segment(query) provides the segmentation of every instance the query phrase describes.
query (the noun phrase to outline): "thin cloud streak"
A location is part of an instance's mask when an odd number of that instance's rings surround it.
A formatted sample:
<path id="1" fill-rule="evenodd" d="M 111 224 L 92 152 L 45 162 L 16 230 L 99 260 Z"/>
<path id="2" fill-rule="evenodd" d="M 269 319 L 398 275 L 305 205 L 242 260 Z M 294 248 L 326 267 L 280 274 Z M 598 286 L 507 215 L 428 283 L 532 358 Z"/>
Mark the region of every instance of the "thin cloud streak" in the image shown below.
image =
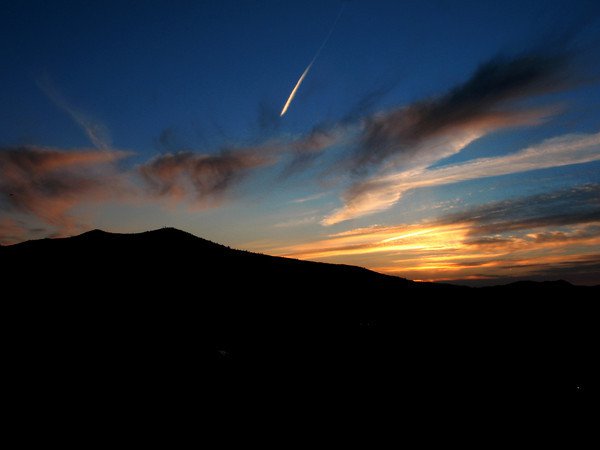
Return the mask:
<path id="1" fill-rule="evenodd" d="M 593 264 L 600 263 L 596 257 L 600 242 L 600 184 L 587 184 L 542 194 L 476 206 L 421 223 L 395 226 L 375 226 L 353 229 L 334 234 L 317 241 L 271 249 L 275 254 L 302 259 L 312 259 L 334 262 L 362 261 L 368 268 L 413 279 L 435 281 L 505 277 L 522 277 L 540 274 L 542 269 L 555 268 L 563 273 L 587 257 Z M 552 277 L 552 270 L 545 275 Z"/>
<path id="2" fill-rule="evenodd" d="M 37 84 L 44 94 L 60 109 L 67 113 L 71 118 L 82 130 L 91 142 L 97 149 L 104 150 L 108 150 L 112 148 L 112 144 L 109 130 L 105 125 L 98 121 L 93 119 L 86 114 L 76 108 L 68 102 L 62 93 L 52 84 L 47 77 L 38 81 Z"/>
<path id="3" fill-rule="evenodd" d="M 590 162 L 600 160 L 600 133 L 594 134 L 575 134 L 549 139 L 539 144 L 505 156 L 479 159 L 436 169 L 420 169 L 383 176 L 355 185 L 347 192 L 345 205 L 328 216 L 322 221 L 322 225 L 331 225 L 354 218 L 382 211 L 392 207 L 407 190 L 451 184 L 477 179 Z"/>
<path id="4" fill-rule="evenodd" d="M 280 222 L 273 224 L 273 228 L 291 228 L 318 223 L 318 217 L 315 215 L 307 215 L 296 218 L 290 219 Z"/>
<path id="5" fill-rule="evenodd" d="M 309 202 L 320 199 L 321 198 L 326 194 L 324 193 L 317 193 L 319 194 L 310 195 L 308 196 L 295 199 L 290 202 L 291 203 L 299 204 Z"/>

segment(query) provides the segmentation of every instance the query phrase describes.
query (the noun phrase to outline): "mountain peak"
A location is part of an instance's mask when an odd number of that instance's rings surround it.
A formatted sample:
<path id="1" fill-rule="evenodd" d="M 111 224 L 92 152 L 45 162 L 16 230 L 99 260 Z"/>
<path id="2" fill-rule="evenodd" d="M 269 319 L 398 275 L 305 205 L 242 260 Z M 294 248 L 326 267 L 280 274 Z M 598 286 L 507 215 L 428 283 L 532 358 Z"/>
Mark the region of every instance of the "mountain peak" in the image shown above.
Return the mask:
<path id="1" fill-rule="evenodd" d="M 81 234 L 75 237 L 86 238 L 97 238 L 106 236 L 111 234 L 113 234 L 99 229 L 95 229 L 88 231 Z"/>
<path id="2" fill-rule="evenodd" d="M 165 227 L 154 230 L 151 230 L 140 234 L 153 235 L 167 236 L 176 237 L 191 237 L 198 238 L 198 237 L 188 232 L 172 227 Z"/>
<path id="3" fill-rule="evenodd" d="M 168 238 L 181 238 L 183 237 L 188 238 L 192 237 L 198 239 L 198 237 L 190 233 L 171 227 L 163 227 L 163 228 L 147 231 L 136 233 L 117 233 L 109 232 L 99 229 L 94 229 L 73 237 L 77 238 L 88 239 L 101 239 L 111 237 L 131 237 L 136 236 Z"/>
<path id="4" fill-rule="evenodd" d="M 114 233 L 98 229 L 94 229 L 76 236 L 69 238 L 69 240 L 91 244 L 116 243 L 120 243 L 120 245 L 151 245 L 169 246 L 174 244 L 202 246 L 204 249 L 211 248 L 216 249 L 225 247 L 187 232 L 171 227 L 164 227 L 157 229 L 148 231 L 133 233 Z"/>

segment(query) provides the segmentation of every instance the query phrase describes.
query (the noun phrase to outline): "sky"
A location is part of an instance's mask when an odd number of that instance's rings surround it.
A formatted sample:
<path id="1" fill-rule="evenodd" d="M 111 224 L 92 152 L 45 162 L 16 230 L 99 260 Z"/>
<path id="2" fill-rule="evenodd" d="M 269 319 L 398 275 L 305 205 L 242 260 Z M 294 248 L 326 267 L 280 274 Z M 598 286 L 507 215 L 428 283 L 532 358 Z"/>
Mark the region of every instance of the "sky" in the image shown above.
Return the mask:
<path id="1" fill-rule="evenodd" d="M 31 239 L 74 235 L 95 228 L 116 232 L 134 232 L 171 226 L 232 247 L 275 255 L 360 266 L 409 279 L 487 285 L 522 279 L 564 279 L 579 284 L 600 284 L 600 5 L 597 1 L 399 1 L 373 0 L 265 1 L 34 1 L 4 2 L 0 22 L 0 243 L 7 245 Z M 280 113 L 302 74 L 302 80 L 284 116 Z"/>

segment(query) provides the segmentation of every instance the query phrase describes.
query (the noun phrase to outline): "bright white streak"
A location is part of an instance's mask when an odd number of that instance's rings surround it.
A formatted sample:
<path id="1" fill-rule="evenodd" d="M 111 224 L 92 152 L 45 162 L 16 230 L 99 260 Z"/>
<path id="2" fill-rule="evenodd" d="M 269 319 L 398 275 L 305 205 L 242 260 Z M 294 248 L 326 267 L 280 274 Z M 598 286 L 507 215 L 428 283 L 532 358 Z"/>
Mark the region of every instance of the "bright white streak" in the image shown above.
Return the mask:
<path id="1" fill-rule="evenodd" d="M 312 66 L 312 62 L 311 62 L 302 74 L 292 91 L 285 104 L 280 114 L 280 117 L 284 115 L 287 111 L 301 84 Z"/>
<path id="2" fill-rule="evenodd" d="M 346 6 L 346 3 L 344 3 L 325 39 L 317 51 L 315 55 L 309 64 L 300 77 L 287 100 L 280 114 L 281 118 L 287 111 L 301 84 L 309 72 L 312 66 L 318 57 L 330 38 L 333 33 L 342 14 Z"/>

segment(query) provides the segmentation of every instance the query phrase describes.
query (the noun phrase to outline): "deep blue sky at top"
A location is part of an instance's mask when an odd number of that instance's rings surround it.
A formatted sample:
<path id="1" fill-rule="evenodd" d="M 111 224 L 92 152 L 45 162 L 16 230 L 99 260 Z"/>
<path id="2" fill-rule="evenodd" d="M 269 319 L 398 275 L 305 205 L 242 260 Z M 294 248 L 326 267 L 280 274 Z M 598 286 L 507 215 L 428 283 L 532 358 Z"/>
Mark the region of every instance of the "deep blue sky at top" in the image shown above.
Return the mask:
<path id="1" fill-rule="evenodd" d="M 341 0 L 313 1 L 118 1 L 31 1 L 3 2 L 0 18 L 0 57 L 3 69 L 0 73 L 0 145 L 33 144 L 65 148 L 91 146 L 79 128 L 45 96 L 35 83 L 47 78 L 73 105 L 108 126 L 115 148 L 131 149 L 145 155 L 158 152 L 157 139 L 165 129 L 171 129 L 170 145 L 215 152 L 220 146 L 247 143 L 264 135 L 264 118 L 277 115 L 291 88 L 314 54 L 342 6 Z M 342 19 L 284 120 L 267 122 L 281 133 L 305 131 L 320 122 L 341 117 L 361 95 L 381 86 L 394 86 L 377 107 L 393 106 L 438 93 L 467 78 L 479 64 L 497 53 L 515 53 L 556 37 L 556 29 L 569 33 L 569 27 L 578 27 L 600 10 L 599 2 L 545 1 L 477 1 L 456 3 L 451 1 L 352 1 L 348 2 Z"/>

